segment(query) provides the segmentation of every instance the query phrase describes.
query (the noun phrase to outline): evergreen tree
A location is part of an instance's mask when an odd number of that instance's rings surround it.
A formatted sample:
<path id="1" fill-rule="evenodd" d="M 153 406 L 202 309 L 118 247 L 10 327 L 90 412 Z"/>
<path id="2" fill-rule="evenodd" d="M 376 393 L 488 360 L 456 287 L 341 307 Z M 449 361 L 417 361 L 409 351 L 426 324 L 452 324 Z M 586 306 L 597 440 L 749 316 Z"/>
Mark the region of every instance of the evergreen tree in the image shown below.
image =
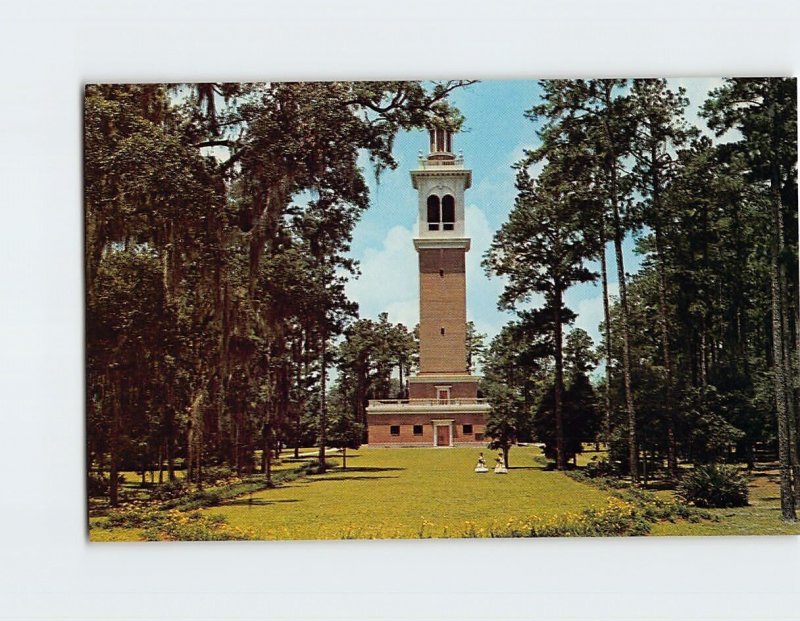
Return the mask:
<path id="1" fill-rule="evenodd" d="M 506 286 L 499 303 L 500 308 L 514 308 L 518 302 L 529 300 L 533 294 L 544 295 L 545 303 L 537 316 L 552 327 L 552 339 L 555 364 L 555 385 L 554 402 L 557 454 L 557 468 L 566 468 L 566 454 L 563 443 L 562 397 L 564 388 L 563 371 L 563 324 L 570 319 L 571 313 L 564 307 L 563 296 L 567 288 L 573 284 L 592 281 L 596 276 L 583 265 L 589 251 L 581 226 L 581 212 L 571 199 L 570 182 L 554 162 L 549 162 L 535 184 L 525 167 L 520 167 L 517 177 L 518 195 L 508 221 L 497 232 L 483 262 L 488 272 L 507 277 Z"/>

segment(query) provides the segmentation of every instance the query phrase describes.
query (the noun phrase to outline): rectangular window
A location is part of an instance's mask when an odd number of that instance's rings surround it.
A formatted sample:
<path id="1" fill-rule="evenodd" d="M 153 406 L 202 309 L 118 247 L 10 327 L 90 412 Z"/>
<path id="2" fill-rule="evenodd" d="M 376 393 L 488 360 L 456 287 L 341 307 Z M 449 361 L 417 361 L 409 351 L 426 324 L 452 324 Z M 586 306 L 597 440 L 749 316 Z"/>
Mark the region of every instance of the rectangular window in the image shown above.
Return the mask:
<path id="1" fill-rule="evenodd" d="M 414 425 L 413 428 L 413 433 L 415 436 L 419 436 L 423 435 L 423 426 L 421 425 Z"/>
<path id="2" fill-rule="evenodd" d="M 471 435 L 473 432 L 473 426 L 470 424 L 464 424 L 463 427 L 463 434 L 466 435 Z"/>
<path id="3" fill-rule="evenodd" d="M 428 223 L 429 231 L 438 231 L 439 229 L 439 224 L 437 223 Z"/>
<path id="4" fill-rule="evenodd" d="M 453 231 L 454 229 L 454 225 L 455 224 L 446 222 L 444 223 L 443 224 L 443 230 L 448 231 Z"/>
<path id="5" fill-rule="evenodd" d="M 400 426 L 398 425 L 392 425 L 394 426 L 390 426 L 390 434 L 393 436 L 399 436 L 400 434 Z"/>

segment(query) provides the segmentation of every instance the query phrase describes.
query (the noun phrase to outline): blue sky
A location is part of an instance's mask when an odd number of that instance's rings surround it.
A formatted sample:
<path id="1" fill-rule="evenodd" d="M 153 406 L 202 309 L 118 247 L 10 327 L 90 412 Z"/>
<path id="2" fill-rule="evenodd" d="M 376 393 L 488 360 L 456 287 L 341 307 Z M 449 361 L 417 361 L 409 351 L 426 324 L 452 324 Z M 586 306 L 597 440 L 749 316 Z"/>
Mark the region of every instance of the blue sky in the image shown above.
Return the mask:
<path id="1" fill-rule="evenodd" d="M 539 101 L 540 89 L 536 81 L 484 81 L 455 92 L 451 99 L 466 117 L 462 131 L 454 137 L 453 150 L 463 152 L 465 163 L 473 172 L 473 186 L 465 195 L 467 235 L 472 238 L 472 247 L 467 256 L 467 315 L 481 331 L 493 337 L 513 315 L 497 311 L 497 300 L 503 286 L 499 279 L 486 276 L 480 264 L 494 233 L 507 218 L 515 198 L 513 164 L 521 158 L 524 149 L 537 147 L 536 127 L 523 113 Z M 390 321 L 413 327 L 419 320 L 417 258 L 411 241 L 416 234 L 417 200 L 408 172 L 416 166 L 419 151 L 427 152 L 427 136 L 423 131 L 400 133 L 393 150 L 399 164 L 397 170 L 384 172 L 377 183 L 364 158 L 371 195 L 371 205 L 354 231 L 351 256 L 360 262 L 361 276 L 348 284 L 348 295 L 359 304 L 361 316 L 374 319 L 382 312 L 388 312 Z M 566 304 L 579 315 L 574 325 L 586 329 L 599 344 L 598 326 L 603 317 L 600 283 L 575 286 L 566 294 Z M 696 112 L 710 89 L 720 85 L 720 79 L 694 78 L 670 81 L 671 85 L 685 87 L 691 103 L 686 115 L 689 122 L 705 127 Z M 625 268 L 628 273 L 637 272 L 642 258 L 633 252 L 633 239 L 625 243 Z M 617 292 L 616 266 L 612 252 L 607 252 L 611 293 Z"/>

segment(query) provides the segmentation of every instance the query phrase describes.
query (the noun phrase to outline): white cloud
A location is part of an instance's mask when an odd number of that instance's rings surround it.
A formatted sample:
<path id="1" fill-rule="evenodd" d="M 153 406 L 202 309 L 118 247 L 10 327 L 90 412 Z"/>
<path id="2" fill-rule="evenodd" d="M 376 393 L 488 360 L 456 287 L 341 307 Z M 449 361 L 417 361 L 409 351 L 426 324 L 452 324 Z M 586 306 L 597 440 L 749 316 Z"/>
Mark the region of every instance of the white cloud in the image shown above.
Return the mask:
<path id="1" fill-rule="evenodd" d="M 604 320 L 602 288 L 599 283 L 595 285 L 585 285 L 573 288 L 567 291 L 565 298 L 566 305 L 578 315 L 572 327 L 581 328 L 589 334 L 598 346 L 601 338 L 599 327 Z M 612 305 L 619 291 L 618 283 L 611 281 L 608 285 L 610 301 Z"/>
<path id="2" fill-rule="evenodd" d="M 488 278 L 481 264 L 484 254 L 489 248 L 495 232 L 490 225 L 485 213 L 475 205 L 468 205 L 465 210 L 465 223 L 466 233 L 471 239 L 471 249 L 467 255 L 466 263 L 467 279 L 467 311 L 468 319 L 474 321 L 479 329 L 492 337 L 498 333 L 503 325 L 509 320 L 509 316 L 497 310 L 497 302 L 504 286 L 504 278 Z"/>
<path id="3" fill-rule="evenodd" d="M 386 234 L 379 247 L 369 247 L 364 250 L 360 262 L 361 277 L 348 281 L 346 290 L 349 297 L 358 303 L 361 316 L 376 319 L 379 313 L 388 312 L 391 323 L 402 322 L 410 328 L 419 322 L 418 271 L 418 258 L 413 246 L 414 233 L 411 229 L 399 225 L 391 228 Z M 481 265 L 483 255 L 490 245 L 494 233 L 484 213 L 474 205 L 468 205 L 465 211 L 466 233 L 471 239 L 471 248 L 466 257 L 467 299 L 467 317 L 476 323 L 480 330 L 494 336 L 509 318 L 496 309 L 496 304 L 503 287 L 502 279 L 487 277 Z"/>
<path id="4" fill-rule="evenodd" d="M 380 248 L 366 248 L 360 261 L 361 276 L 348 282 L 346 289 L 348 297 L 359 304 L 360 316 L 375 319 L 382 312 L 389 312 L 389 319 L 393 322 L 402 322 L 411 328 L 418 322 L 418 264 L 411 230 L 399 225 L 391 228 L 386 234 Z"/>

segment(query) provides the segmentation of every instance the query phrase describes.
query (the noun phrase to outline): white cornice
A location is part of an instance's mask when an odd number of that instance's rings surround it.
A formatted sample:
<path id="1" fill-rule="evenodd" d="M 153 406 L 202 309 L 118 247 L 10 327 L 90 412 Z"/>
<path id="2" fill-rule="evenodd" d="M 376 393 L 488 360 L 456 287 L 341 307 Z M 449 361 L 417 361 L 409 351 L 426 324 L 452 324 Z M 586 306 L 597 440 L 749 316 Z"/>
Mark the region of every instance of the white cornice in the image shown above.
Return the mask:
<path id="1" fill-rule="evenodd" d="M 414 246 L 417 251 L 421 249 L 439 249 L 443 248 L 447 249 L 451 248 L 464 249 L 465 251 L 469 251 L 471 243 L 470 238 L 449 238 L 439 237 L 435 238 L 431 237 L 429 238 L 413 238 Z"/>
<path id="2" fill-rule="evenodd" d="M 419 169 L 410 171 L 413 187 L 418 190 L 417 178 L 424 177 L 433 177 L 437 178 L 448 177 L 452 177 L 465 178 L 464 187 L 466 189 L 471 188 L 472 172 L 470 169 L 455 169 L 445 166 L 429 169 Z"/>
<path id="3" fill-rule="evenodd" d="M 367 414 L 372 415 L 420 414 L 437 414 L 441 415 L 466 414 L 486 414 L 491 410 L 491 406 L 487 403 L 456 405 L 452 404 L 446 405 L 426 405 L 404 404 L 381 404 L 371 405 L 367 407 Z"/>
<path id="4" fill-rule="evenodd" d="M 465 374 L 432 374 L 416 375 L 408 378 L 409 383 L 450 383 L 477 382 L 481 379 L 477 376 Z"/>

